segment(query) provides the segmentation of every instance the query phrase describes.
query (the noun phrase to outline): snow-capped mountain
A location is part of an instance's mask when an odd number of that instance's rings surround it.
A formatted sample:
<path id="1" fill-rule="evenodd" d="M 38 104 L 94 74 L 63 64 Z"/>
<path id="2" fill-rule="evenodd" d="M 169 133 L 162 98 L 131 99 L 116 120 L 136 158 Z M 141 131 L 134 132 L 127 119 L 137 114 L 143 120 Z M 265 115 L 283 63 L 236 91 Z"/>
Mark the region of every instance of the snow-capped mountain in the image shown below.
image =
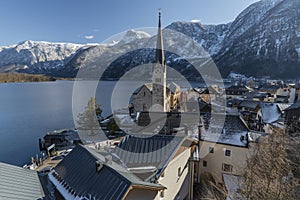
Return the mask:
<path id="1" fill-rule="evenodd" d="M 132 30 L 127 31 L 126 33 L 118 43 L 119 45 L 122 44 L 127 44 L 133 42 L 133 41 L 142 39 L 146 38 L 150 38 L 152 36 L 148 33 L 143 31 Z"/>
<path id="2" fill-rule="evenodd" d="M 224 40 L 224 45 L 218 54 L 215 58 L 215 61 L 222 71 L 226 73 L 232 70 L 248 75 L 260 75 L 258 76 L 268 75 L 286 78 L 299 78 L 300 60 L 300 53 L 299 49 L 300 45 L 300 0 L 266 0 L 257 3 L 251 6 L 243 12 L 237 18 L 232 25 L 233 27 L 228 35 Z M 237 31 L 236 26 L 241 30 L 245 27 L 246 31 Z"/>
<path id="3" fill-rule="evenodd" d="M 175 22 L 166 27 L 163 32 L 164 38 L 164 45 L 169 51 L 165 52 L 167 64 L 190 78 L 198 78 L 191 69 L 191 64 L 186 62 L 185 58 L 202 59 L 211 56 L 225 77 L 232 71 L 250 76 L 258 76 L 269 75 L 274 77 L 291 78 L 300 77 L 300 0 L 262 0 L 251 5 L 239 14 L 233 22 L 219 25 L 207 25 L 196 22 Z M 78 69 L 85 69 L 93 74 L 102 67 L 109 67 L 104 74 L 104 78 L 115 79 L 135 66 L 153 62 L 156 37 L 142 31 L 128 30 L 122 38 L 109 44 L 93 45 L 58 44 L 53 43 L 26 41 L 19 44 L 6 47 L 0 47 L 0 71 L 10 71 L 14 70 L 31 73 L 41 73 L 65 76 L 76 76 Z M 200 45 L 208 52 L 199 52 L 195 46 Z M 174 34 L 174 30 L 193 40 L 187 40 L 182 36 Z"/>
<path id="4" fill-rule="evenodd" d="M 83 47 L 83 45 L 67 43 L 52 43 L 41 41 L 35 41 L 27 40 L 29 41 L 24 41 L 17 44 L 4 47 L 0 47 L 0 71 L 4 72 L 7 71 L 20 71 L 32 73 L 44 73 L 47 71 L 51 72 L 51 70 L 56 69 L 63 68 L 67 58 L 71 56 L 79 49 Z"/>
<path id="5" fill-rule="evenodd" d="M 194 40 L 198 43 L 205 49 L 207 50 L 210 55 L 214 55 L 218 53 L 220 51 L 224 37 L 228 34 L 230 25 L 231 23 L 227 24 L 215 25 L 204 25 L 198 22 L 175 22 L 165 28 L 169 29 L 174 30 L 182 33 L 188 36 Z"/>
<path id="6" fill-rule="evenodd" d="M 190 69 L 190 64 L 184 61 L 183 57 L 192 57 L 198 54 L 194 49 L 192 43 L 185 43 L 179 39 L 172 37 L 168 37 L 167 32 L 168 29 L 177 31 L 192 39 L 203 47 L 213 59 L 223 75 L 226 76 L 232 71 L 250 76 L 261 76 L 268 75 L 273 77 L 290 78 L 300 77 L 300 0 L 262 0 L 251 5 L 239 14 L 233 22 L 227 24 L 213 25 L 205 25 L 198 22 L 175 22 L 166 27 L 164 31 L 164 44 L 168 49 L 172 49 L 172 44 L 181 41 L 178 46 L 186 47 L 179 52 L 182 57 L 175 56 L 166 51 L 167 64 L 184 74 L 193 73 Z M 137 65 L 152 62 L 154 58 L 154 51 L 144 49 L 138 52 L 130 53 L 117 59 L 112 65 L 111 70 L 111 74 L 106 76 L 111 78 L 120 77 L 124 70 L 128 70 Z M 144 37 L 133 40 L 125 45 L 121 44 L 108 48 L 106 52 L 121 52 L 128 48 L 137 47 L 138 45 L 151 46 L 155 47 L 155 37 Z M 87 54 L 81 55 L 81 61 L 86 59 Z M 191 74 L 186 76 L 197 78 L 195 74 Z M 88 56 L 93 57 L 94 52 L 90 52 Z M 104 53 L 102 57 L 105 61 L 106 57 Z M 186 48 L 189 52 L 183 52 Z M 78 60 L 78 56 L 73 58 Z M 79 67 L 75 65 L 71 67 Z M 99 49 L 99 47 L 94 48 Z"/>

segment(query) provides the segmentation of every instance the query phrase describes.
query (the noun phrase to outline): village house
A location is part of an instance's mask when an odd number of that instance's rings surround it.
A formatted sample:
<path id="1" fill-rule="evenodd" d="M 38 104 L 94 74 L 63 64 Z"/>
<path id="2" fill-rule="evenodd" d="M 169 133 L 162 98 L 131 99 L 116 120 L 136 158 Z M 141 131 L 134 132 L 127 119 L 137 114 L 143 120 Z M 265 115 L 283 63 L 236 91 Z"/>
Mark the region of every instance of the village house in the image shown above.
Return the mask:
<path id="1" fill-rule="evenodd" d="M 62 160 L 49 175 L 49 179 L 54 185 L 59 193 L 65 198 L 80 199 L 80 198 L 111 199 L 156 199 L 160 200 L 165 199 L 189 199 L 192 191 L 193 179 L 193 162 L 189 161 L 196 144 L 195 140 L 185 137 L 158 135 L 150 136 L 140 135 L 132 136 L 127 134 L 123 139 L 113 150 L 109 152 L 104 149 L 100 150 L 92 149 L 79 145 Z"/>
<path id="2" fill-rule="evenodd" d="M 283 86 L 281 87 L 276 91 L 275 96 L 275 101 L 279 103 L 294 103 L 295 99 L 296 89 L 290 86 Z"/>
<path id="3" fill-rule="evenodd" d="M 203 127 L 199 130 L 201 131 L 200 136 L 200 173 L 207 172 L 213 175 L 216 182 L 222 184 L 222 174 L 224 173 L 237 175 L 241 174 L 246 161 L 250 154 L 249 147 L 249 141 L 248 134 L 249 130 L 245 122 L 237 115 L 227 115 L 225 119 L 224 127 L 220 127 L 221 121 L 224 117 L 222 114 L 216 114 L 213 116 L 203 115 Z M 210 129 L 207 128 L 210 126 Z"/>
<path id="4" fill-rule="evenodd" d="M 271 133 L 275 127 L 278 128 L 284 129 L 284 125 L 285 109 L 289 107 L 292 104 L 282 103 L 275 103 L 265 102 L 261 102 L 259 111 L 257 113 L 256 122 L 257 120 L 256 129 L 257 130 L 262 132 Z"/>
<path id="5" fill-rule="evenodd" d="M 300 131 L 300 101 L 299 101 L 286 108 L 285 111 L 285 121 L 286 127 L 289 132 L 294 132 L 296 133 Z"/>
<path id="6" fill-rule="evenodd" d="M 247 86 L 234 85 L 232 86 L 231 86 L 225 89 L 226 98 L 228 99 L 243 98 L 250 92 L 252 92 L 252 90 L 251 89 L 246 87 Z"/>
<path id="7" fill-rule="evenodd" d="M 257 101 L 245 99 L 246 100 L 240 100 L 236 106 L 241 114 L 243 118 L 246 122 L 250 129 L 254 128 L 255 127 L 255 123 L 257 112 L 259 111 L 260 107 L 260 101 Z"/>

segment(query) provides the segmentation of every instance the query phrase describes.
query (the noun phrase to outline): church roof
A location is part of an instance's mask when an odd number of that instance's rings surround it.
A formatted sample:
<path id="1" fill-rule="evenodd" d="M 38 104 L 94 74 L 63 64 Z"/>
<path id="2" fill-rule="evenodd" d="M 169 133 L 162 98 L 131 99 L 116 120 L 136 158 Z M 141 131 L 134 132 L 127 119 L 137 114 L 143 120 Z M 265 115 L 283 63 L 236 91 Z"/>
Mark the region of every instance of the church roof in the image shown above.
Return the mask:
<path id="1" fill-rule="evenodd" d="M 150 91 L 148 92 L 152 92 L 153 84 L 151 83 L 147 83 L 137 88 L 133 93 L 134 94 L 138 94 L 142 89 L 143 88 L 145 87 L 146 88 Z"/>
<path id="2" fill-rule="evenodd" d="M 159 12 L 159 17 L 158 28 L 157 39 L 156 48 L 155 63 L 165 64 L 164 50 L 163 43 L 162 31 L 161 24 L 161 12 Z"/>

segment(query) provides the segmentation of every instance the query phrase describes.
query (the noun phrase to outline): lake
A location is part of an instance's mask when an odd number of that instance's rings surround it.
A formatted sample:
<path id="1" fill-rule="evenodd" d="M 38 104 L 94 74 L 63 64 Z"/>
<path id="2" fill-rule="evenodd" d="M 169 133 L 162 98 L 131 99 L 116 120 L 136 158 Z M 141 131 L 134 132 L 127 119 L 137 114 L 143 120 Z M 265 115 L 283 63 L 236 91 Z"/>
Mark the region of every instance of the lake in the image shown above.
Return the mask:
<path id="1" fill-rule="evenodd" d="M 74 124 L 72 108 L 72 104 L 78 100 L 82 104 L 73 106 L 77 113 L 83 111 L 89 97 L 88 89 L 95 85 L 95 81 L 81 81 L 80 86 L 80 92 L 77 91 L 77 96 L 73 97 L 73 89 L 74 81 L 57 81 L 55 82 L 21 83 L 4 83 L 0 84 L 0 92 L 1 96 L 0 101 L 0 162 L 8 163 L 21 166 L 29 162 L 32 157 L 39 153 L 38 144 L 38 139 L 44 136 L 48 131 L 52 131 L 57 129 L 74 128 Z M 99 87 L 97 87 L 96 98 L 101 105 L 104 117 L 112 113 L 111 108 L 126 106 L 128 101 L 127 99 L 130 95 L 133 89 L 136 89 L 136 84 L 129 82 L 119 85 L 112 81 L 102 81 Z M 113 92 L 114 87 L 118 89 Z M 113 101 L 109 100 L 113 97 Z"/>

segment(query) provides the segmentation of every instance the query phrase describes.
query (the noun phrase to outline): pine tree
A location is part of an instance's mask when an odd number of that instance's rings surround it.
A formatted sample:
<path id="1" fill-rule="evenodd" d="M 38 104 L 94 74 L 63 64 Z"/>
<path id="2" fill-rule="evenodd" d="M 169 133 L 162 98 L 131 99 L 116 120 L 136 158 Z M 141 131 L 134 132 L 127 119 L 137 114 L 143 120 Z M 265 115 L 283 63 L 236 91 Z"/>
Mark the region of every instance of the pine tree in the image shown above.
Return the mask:
<path id="1" fill-rule="evenodd" d="M 80 113 L 78 116 L 77 123 L 78 127 L 76 127 L 80 130 L 89 130 L 91 131 L 91 135 L 95 134 L 95 130 L 97 130 L 100 128 L 99 121 L 102 117 L 102 111 L 99 104 L 97 104 L 95 98 L 93 97 L 92 96 L 88 102 L 88 104 L 83 113 Z"/>

